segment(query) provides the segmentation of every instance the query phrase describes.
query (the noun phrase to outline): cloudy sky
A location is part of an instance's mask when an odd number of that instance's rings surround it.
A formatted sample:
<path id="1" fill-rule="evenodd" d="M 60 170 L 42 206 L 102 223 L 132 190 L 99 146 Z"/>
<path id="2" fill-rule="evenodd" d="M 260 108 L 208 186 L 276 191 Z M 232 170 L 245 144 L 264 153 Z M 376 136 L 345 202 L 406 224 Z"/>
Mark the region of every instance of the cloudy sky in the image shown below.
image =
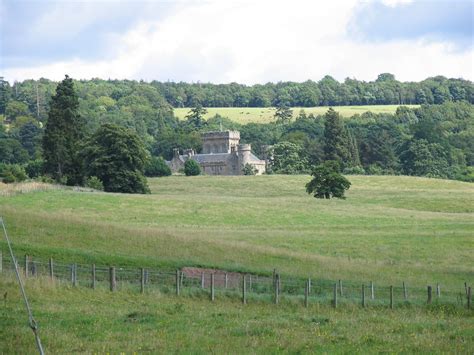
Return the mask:
<path id="1" fill-rule="evenodd" d="M 474 80 L 474 2 L 451 0 L 390 0 L 368 1 L 346 0 L 267 0 L 176 1 L 62 0 L 0 0 L 0 75 L 10 81 L 44 77 L 56 80 L 62 79 L 66 73 L 77 79 L 100 78 L 223 83 L 236 82 L 249 84 L 282 81 L 318 80 L 328 74 L 341 81 L 348 77 L 364 80 L 374 80 L 380 72 L 391 72 L 401 81 L 417 81 L 436 75 Z"/>

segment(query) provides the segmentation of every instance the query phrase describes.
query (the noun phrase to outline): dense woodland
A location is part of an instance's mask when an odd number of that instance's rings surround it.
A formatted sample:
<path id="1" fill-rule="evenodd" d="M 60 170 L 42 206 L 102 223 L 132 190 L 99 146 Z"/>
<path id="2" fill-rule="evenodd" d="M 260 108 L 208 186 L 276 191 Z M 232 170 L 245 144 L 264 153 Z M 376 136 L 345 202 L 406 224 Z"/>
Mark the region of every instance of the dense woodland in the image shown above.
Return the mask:
<path id="1" fill-rule="evenodd" d="M 397 174 L 438 177 L 474 181 L 474 85 L 470 81 L 440 77 L 430 78 L 418 83 L 400 83 L 390 74 L 381 74 L 375 82 L 365 82 L 348 79 L 342 84 L 327 76 L 318 82 L 309 81 L 302 83 L 283 82 L 274 84 L 247 86 L 233 83 L 224 85 L 103 80 L 74 81 L 74 89 L 78 98 L 78 111 L 84 126 L 84 142 L 106 123 L 126 127 L 137 133 L 151 156 L 171 157 L 173 148 L 193 148 L 199 151 L 201 147 L 200 132 L 219 128 L 240 130 L 243 142 L 250 143 L 258 156 L 273 156 L 273 173 L 308 173 L 313 166 L 327 160 L 339 160 L 346 173 Z M 45 79 L 17 82 L 12 85 L 5 81 L 0 82 L 0 162 L 4 171 L 6 166 L 20 176 L 23 169 L 32 178 L 42 174 L 43 158 L 42 140 L 50 109 L 51 98 L 55 93 L 57 83 Z M 302 109 L 296 120 L 276 118 L 275 122 L 266 124 L 251 123 L 242 126 L 218 115 L 207 121 L 202 120 L 202 110 L 195 110 L 182 122 L 173 116 L 173 107 L 251 106 L 278 106 L 284 112 L 294 106 L 366 104 L 401 104 L 423 104 L 419 109 L 400 107 L 394 115 L 365 113 L 344 120 L 332 111 L 323 116 L 307 115 Z"/>

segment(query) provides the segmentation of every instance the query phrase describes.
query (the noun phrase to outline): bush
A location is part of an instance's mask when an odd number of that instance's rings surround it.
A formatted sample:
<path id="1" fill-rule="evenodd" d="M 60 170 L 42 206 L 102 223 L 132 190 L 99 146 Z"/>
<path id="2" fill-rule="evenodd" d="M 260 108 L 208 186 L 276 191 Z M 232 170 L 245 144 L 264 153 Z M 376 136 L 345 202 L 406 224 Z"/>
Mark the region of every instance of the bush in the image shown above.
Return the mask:
<path id="1" fill-rule="evenodd" d="M 191 159 L 188 159 L 185 163 L 184 167 L 184 171 L 186 176 L 195 176 L 200 175 L 201 171 L 201 169 L 198 163 L 195 161 Z"/>
<path id="2" fill-rule="evenodd" d="M 25 170 L 28 176 L 33 179 L 38 177 L 42 174 L 43 168 L 43 163 L 45 163 L 41 160 L 32 160 L 27 163 Z"/>
<path id="3" fill-rule="evenodd" d="M 85 186 L 93 189 L 103 191 L 104 189 L 103 183 L 102 182 L 98 177 L 94 176 L 93 176 L 86 179 Z"/>
<path id="4" fill-rule="evenodd" d="M 171 171 L 170 167 L 166 164 L 165 160 L 161 157 L 152 157 L 149 161 L 145 166 L 145 176 L 152 177 L 156 177 L 169 176 L 171 175 Z"/>
<path id="5" fill-rule="evenodd" d="M 9 183 L 20 182 L 26 180 L 27 176 L 25 171 L 24 168 L 17 164 L 0 164 L 0 177 L 4 183 Z"/>
<path id="6" fill-rule="evenodd" d="M 256 175 L 257 171 L 251 164 L 247 163 L 243 168 L 243 175 Z"/>
<path id="7" fill-rule="evenodd" d="M 372 164 L 368 166 L 367 170 L 367 174 L 370 175 L 384 175 L 384 170 L 378 165 L 376 164 Z"/>

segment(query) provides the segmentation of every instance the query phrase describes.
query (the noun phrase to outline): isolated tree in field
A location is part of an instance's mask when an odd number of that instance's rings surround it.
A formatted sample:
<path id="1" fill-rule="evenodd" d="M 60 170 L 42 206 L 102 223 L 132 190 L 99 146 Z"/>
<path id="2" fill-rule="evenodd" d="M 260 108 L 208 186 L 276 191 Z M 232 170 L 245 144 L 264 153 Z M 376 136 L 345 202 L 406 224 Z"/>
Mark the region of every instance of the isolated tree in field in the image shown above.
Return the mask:
<path id="1" fill-rule="evenodd" d="M 324 132 L 324 152 L 325 160 L 333 160 L 338 161 L 340 165 L 347 165 L 351 160 L 351 154 L 348 135 L 342 118 L 339 113 L 330 108 L 325 115 Z"/>
<path id="2" fill-rule="evenodd" d="M 145 178 L 143 174 L 144 167 L 148 158 L 148 154 L 142 142 L 134 131 L 118 126 L 111 124 L 104 124 L 97 130 L 89 140 L 86 145 L 83 152 L 87 176 L 91 177 L 95 176 L 102 181 L 105 192 L 139 193 L 148 193 L 150 192 Z"/>
<path id="3" fill-rule="evenodd" d="M 84 139 L 84 121 L 78 113 L 79 103 L 78 97 L 74 89 L 73 80 L 66 75 L 65 79 L 57 86 L 56 93 L 52 99 L 43 138 L 43 152 L 45 173 L 50 174 L 57 182 L 66 183 L 70 185 L 82 184 L 83 180 L 83 169 L 82 162 L 78 154 L 81 141 Z"/>
<path id="4" fill-rule="evenodd" d="M 306 190 L 308 194 L 313 194 L 315 198 L 328 199 L 332 197 L 345 199 L 344 192 L 348 190 L 351 184 L 345 177 L 341 175 L 339 163 L 336 161 L 327 161 L 322 164 L 317 166 L 312 169 L 312 173 L 313 179 L 306 184 Z"/>
<path id="5" fill-rule="evenodd" d="M 293 114 L 292 110 L 287 106 L 285 105 L 281 105 L 283 106 L 278 106 L 274 115 L 275 120 L 277 124 L 287 124 L 291 121 Z"/>
<path id="6" fill-rule="evenodd" d="M 191 159 L 189 159 L 185 162 L 184 167 L 184 171 L 186 176 L 195 176 L 200 175 L 201 171 L 201 169 L 198 163 L 195 161 Z"/>

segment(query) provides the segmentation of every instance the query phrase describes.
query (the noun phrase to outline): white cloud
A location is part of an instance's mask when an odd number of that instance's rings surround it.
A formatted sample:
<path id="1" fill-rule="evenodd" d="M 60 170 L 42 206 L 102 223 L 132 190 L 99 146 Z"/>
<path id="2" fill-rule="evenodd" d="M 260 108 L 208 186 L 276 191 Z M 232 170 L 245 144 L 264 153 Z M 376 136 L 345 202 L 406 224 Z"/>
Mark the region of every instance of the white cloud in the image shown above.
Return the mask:
<path id="1" fill-rule="evenodd" d="M 429 76 L 440 75 L 473 79 L 473 51 L 454 52 L 447 43 L 433 43 L 421 41 L 398 41 L 383 43 L 361 43 L 350 40 L 345 31 L 353 10 L 358 3 L 354 0 L 331 2 L 297 1 L 283 1 L 228 1 L 179 4 L 173 14 L 160 21 L 142 21 L 134 28 L 121 36 L 111 37 L 113 41 L 109 46 L 116 48 L 116 57 L 111 60 L 85 61 L 79 58 L 69 61 L 28 68 L 7 68 L 3 74 L 8 80 L 45 77 L 60 80 L 66 73 L 75 78 L 127 78 L 151 80 L 197 81 L 218 83 L 235 81 L 248 84 L 284 80 L 303 81 L 309 79 L 318 80 L 328 73 L 341 81 L 348 76 L 371 81 L 381 72 L 392 72 L 401 80 L 421 80 Z"/>

